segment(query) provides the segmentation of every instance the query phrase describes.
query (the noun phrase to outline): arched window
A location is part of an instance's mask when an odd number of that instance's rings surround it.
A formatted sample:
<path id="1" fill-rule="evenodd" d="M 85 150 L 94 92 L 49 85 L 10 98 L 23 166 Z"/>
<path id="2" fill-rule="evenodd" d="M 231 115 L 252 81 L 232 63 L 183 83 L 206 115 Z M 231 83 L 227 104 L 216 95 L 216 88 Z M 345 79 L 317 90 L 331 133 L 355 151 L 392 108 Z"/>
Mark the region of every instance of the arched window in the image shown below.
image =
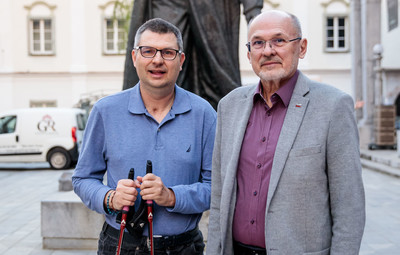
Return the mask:
<path id="1" fill-rule="evenodd" d="M 349 3 L 344 0 L 330 0 L 329 2 L 321 4 L 324 8 L 325 36 L 325 52 L 345 52 L 349 51 L 349 37 Z"/>
<path id="2" fill-rule="evenodd" d="M 111 1 L 99 7 L 103 13 L 103 54 L 125 54 L 128 32 L 130 17 L 131 6 L 125 1 Z"/>
<path id="3" fill-rule="evenodd" d="M 48 4 L 42 1 L 38 1 L 24 8 L 28 10 L 28 20 L 29 42 L 29 53 L 32 55 L 55 55 L 54 25 L 54 19 L 53 12 L 56 7 Z"/>

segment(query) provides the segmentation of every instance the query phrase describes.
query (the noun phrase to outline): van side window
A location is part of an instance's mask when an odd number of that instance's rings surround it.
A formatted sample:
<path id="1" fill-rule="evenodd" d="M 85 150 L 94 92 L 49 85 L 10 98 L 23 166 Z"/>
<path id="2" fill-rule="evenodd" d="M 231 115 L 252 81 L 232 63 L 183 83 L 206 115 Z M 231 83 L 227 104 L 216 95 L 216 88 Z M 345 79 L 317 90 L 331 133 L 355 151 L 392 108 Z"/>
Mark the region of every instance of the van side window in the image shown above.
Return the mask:
<path id="1" fill-rule="evenodd" d="M 87 115 L 85 114 L 77 114 L 77 120 L 78 130 L 84 130 L 86 125 L 87 119 Z"/>
<path id="2" fill-rule="evenodd" d="M 14 133 L 15 132 L 16 124 L 16 116 L 7 116 L 0 118 L 0 134 L 10 133 Z"/>

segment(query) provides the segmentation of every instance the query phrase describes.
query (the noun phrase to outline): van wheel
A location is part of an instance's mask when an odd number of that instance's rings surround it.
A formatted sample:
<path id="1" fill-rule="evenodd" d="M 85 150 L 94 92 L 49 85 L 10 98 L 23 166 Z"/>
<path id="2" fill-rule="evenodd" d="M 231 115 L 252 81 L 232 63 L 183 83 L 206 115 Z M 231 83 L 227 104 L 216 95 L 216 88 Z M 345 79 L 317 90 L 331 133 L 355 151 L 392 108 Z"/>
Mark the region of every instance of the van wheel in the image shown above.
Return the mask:
<path id="1" fill-rule="evenodd" d="M 71 158 L 67 151 L 63 150 L 64 149 L 56 148 L 58 149 L 53 149 L 49 154 L 48 159 L 49 165 L 50 163 L 51 168 L 56 169 L 64 169 L 68 168 L 71 164 Z"/>

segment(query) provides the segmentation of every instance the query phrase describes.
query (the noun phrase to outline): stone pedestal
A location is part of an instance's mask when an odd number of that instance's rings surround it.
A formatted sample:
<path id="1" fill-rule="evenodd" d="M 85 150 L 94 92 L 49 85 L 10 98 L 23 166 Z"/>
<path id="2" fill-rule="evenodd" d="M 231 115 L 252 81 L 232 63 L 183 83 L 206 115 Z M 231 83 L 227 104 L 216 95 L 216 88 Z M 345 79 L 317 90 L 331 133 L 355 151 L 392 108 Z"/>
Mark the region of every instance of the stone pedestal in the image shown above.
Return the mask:
<path id="1" fill-rule="evenodd" d="M 81 201 L 77 195 L 72 191 L 67 192 L 59 192 L 49 199 L 41 201 L 41 232 L 44 249 L 97 249 L 97 244 L 100 231 L 104 222 L 104 216 L 88 209 Z"/>
<path id="2" fill-rule="evenodd" d="M 73 190 L 72 181 L 73 170 L 66 170 L 68 171 L 64 171 L 62 175 L 60 176 L 59 181 L 59 191 L 69 191 Z"/>

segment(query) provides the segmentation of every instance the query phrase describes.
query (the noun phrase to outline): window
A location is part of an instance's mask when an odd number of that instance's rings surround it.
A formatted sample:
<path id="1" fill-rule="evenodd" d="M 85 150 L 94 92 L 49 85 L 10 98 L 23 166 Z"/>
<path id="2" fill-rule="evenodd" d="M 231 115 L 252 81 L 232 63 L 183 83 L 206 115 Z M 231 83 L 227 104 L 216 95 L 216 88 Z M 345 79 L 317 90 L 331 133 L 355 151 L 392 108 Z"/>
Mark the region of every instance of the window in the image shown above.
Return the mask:
<path id="1" fill-rule="evenodd" d="M 88 116 L 85 114 L 79 114 L 75 117 L 77 117 L 77 122 L 78 130 L 84 130 L 86 126 Z"/>
<path id="2" fill-rule="evenodd" d="M 16 116 L 7 116 L 0 118 L 0 134 L 10 133 L 14 133 L 15 132 L 16 122 Z"/>
<path id="3" fill-rule="evenodd" d="M 348 43 L 347 38 L 348 34 L 347 25 L 347 17 L 327 17 L 326 20 L 326 50 L 329 51 L 347 51 L 348 49 Z"/>
<path id="4" fill-rule="evenodd" d="M 104 53 L 107 54 L 125 54 L 127 38 L 127 34 L 125 30 L 125 20 L 119 19 L 107 18 L 106 17 L 104 26 L 105 30 L 104 35 Z"/>
<path id="5" fill-rule="evenodd" d="M 349 14 L 351 11 L 350 4 L 350 0 L 327 0 L 321 3 L 324 10 L 323 23 L 324 46 L 325 52 L 349 52 L 350 48 L 350 39 L 349 18 Z"/>
<path id="6" fill-rule="evenodd" d="M 32 18 L 30 21 L 30 53 L 33 55 L 54 55 L 54 41 L 53 28 L 52 19 L 48 18 L 39 19 L 37 18 Z"/>
<path id="7" fill-rule="evenodd" d="M 49 100 L 48 101 L 44 100 L 37 101 L 33 100 L 30 101 L 30 106 L 31 108 L 42 107 L 57 107 L 57 101 Z"/>

